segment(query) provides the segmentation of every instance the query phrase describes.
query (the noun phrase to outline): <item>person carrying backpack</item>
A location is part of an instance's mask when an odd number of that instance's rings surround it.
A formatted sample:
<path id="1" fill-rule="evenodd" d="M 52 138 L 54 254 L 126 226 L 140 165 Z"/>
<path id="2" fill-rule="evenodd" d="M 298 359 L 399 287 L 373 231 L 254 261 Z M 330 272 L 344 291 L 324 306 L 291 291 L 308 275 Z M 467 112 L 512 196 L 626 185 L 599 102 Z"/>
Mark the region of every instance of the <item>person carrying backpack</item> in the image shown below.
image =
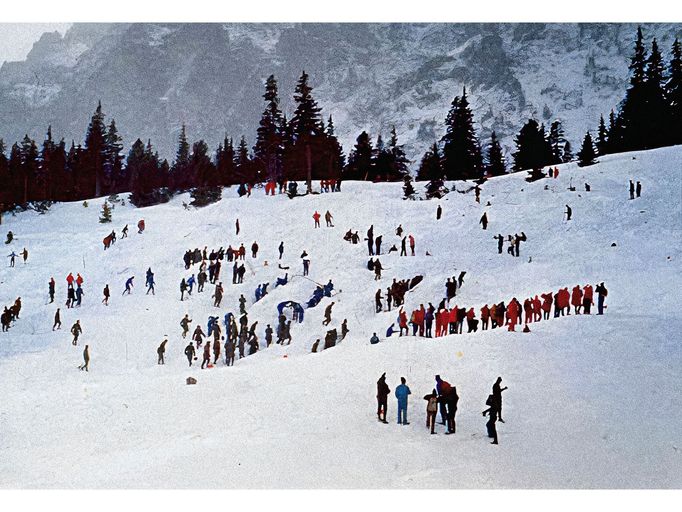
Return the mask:
<path id="1" fill-rule="evenodd" d="M 433 389 L 432 393 L 424 396 L 423 398 L 427 401 L 427 409 L 426 407 L 427 417 L 426 426 L 431 429 L 431 434 L 436 434 L 435 429 L 436 417 L 438 409 L 438 398 L 437 393 L 435 389 Z"/>

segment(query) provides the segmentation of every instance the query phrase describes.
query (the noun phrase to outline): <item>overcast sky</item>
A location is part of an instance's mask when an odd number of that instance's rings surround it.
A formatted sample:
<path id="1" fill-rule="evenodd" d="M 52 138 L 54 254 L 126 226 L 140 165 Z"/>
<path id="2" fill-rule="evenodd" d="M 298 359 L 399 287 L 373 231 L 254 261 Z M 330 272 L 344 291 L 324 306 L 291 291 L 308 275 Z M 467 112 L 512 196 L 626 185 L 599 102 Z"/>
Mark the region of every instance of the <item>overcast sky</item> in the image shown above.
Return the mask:
<path id="1" fill-rule="evenodd" d="M 56 30 L 63 34 L 70 27 L 71 23 L 0 23 L 0 64 L 7 60 L 10 61 L 23 60 L 31 49 L 34 42 L 38 40 L 43 33 Z"/>

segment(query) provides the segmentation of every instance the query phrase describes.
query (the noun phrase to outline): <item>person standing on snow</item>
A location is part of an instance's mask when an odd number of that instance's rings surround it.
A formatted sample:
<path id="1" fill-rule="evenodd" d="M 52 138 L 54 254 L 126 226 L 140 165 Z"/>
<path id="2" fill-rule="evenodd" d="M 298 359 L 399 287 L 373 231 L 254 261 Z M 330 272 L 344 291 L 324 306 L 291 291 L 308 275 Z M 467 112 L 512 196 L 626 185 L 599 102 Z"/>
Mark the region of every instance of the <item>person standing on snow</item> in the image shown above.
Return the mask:
<path id="1" fill-rule="evenodd" d="M 498 377 L 492 388 L 492 393 L 495 409 L 497 413 L 497 417 L 500 422 L 505 423 L 501 416 L 502 404 L 502 397 L 501 392 L 507 389 L 507 387 L 501 388 L 501 384 L 502 378 Z"/>
<path id="2" fill-rule="evenodd" d="M 427 401 L 427 419 L 426 426 L 431 429 L 431 434 L 436 434 L 435 429 L 436 417 L 438 409 L 438 398 L 437 393 L 435 389 L 433 389 L 432 393 L 424 396 L 423 399 Z"/>
<path id="3" fill-rule="evenodd" d="M 251 247 L 252 254 L 252 258 L 257 258 L 257 255 L 259 247 L 256 241 L 254 241 Z"/>
<path id="4" fill-rule="evenodd" d="M 496 408 L 495 401 L 493 395 L 489 395 L 486 404 L 490 407 L 482 412 L 483 417 L 488 413 L 489 415 L 489 419 L 486 424 L 487 432 L 489 438 L 493 438 L 492 444 L 498 444 L 498 438 L 496 428 L 496 421 L 498 416 L 498 412 Z"/>
<path id="5" fill-rule="evenodd" d="M 374 256 L 374 242 L 373 225 L 371 225 L 367 232 L 367 237 L 365 240 L 367 241 L 368 249 L 369 256 Z"/>
<path id="6" fill-rule="evenodd" d="M 329 227 L 334 227 L 333 223 L 332 222 L 333 217 L 329 210 L 327 210 L 325 214 L 326 226 Z"/>
<path id="7" fill-rule="evenodd" d="M 482 226 L 483 230 L 486 230 L 487 228 L 488 223 L 487 212 L 484 212 L 479 222 Z"/>
<path id="8" fill-rule="evenodd" d="M 591 315 L 591 308 L 594 304 L 593 299 L 593 289 L 591 285 L 587 284 L 583 290 L 583 313 L 587 315 Z"/>
<path id="9" fill-rule="evenodd" d="M 386 375 L 387 374 L 383 373 L 377 382 L 377 397 L 378 407 L 377 411 L 378 421 L 386 424 L 389 422 L 386 420 L 387 408 L 387 398 L 390 393 L 390 389 L 386 383 Z M 383 411 L 383 417 L 381 416 Z"/>
<path id="10" fill-rule="evenodd" d="M 19 254 L 21 254 L 23 259 L 23 263 L 25 264 L 27 263 L 28 253 L 27 249 L 25 247 L 22 252 Z M 639 181 L 638 184 L 639 190 L 641 190 L 641 187 L 639 187 Z M 638 192 L 638 196 L 639 198 L 639 194 Z"/>
<path id="11" fill-rule="evenodd" d="M 440 204 L 439 204 L 437 208 L 436 217 L 437 220 L 440 220 L 442 215 L 442 208 Z"/>
<path id="12" fill-rule="evenodd" d="M 12 253 L 6 257 L 12 258 L 10 260 L 10 266 L 11 268 L 15 266 L 15 258 L 18 256 L 13 250 Z"/>
<path id="13" fill-rule="evenodd" d="M 165 356 L 165 347 L 168 340 L 164 338 L 164 340 L 157 349 L 158 360 L 156 364 L 163 365 L 165 364 L 164 354 Z"/>
<path id="14" fill-rule="evenodd" d="M 320 226 L 320 220 L 321 214 L 320 216 L 319 212 L 315 211 L 312 217 L 313 217 L 314 221 L 314 226 L 315 228 L 319 228 Z"/>
<path id="15" fill-rule="evenodd" d="M 406 384 L 406 379 L 403 377 L 401 377 L 401 384 L 396 387 L 395 393 L 398 403 L 398 424 L 409 425 L 407 418 L 408 395 L 412 394 L 411 393 L 410 388 Z"/>
<path id="16" fill-rule="evenodd" d="M 629 188 L 630 200 L 633 200 L 634 198 L 635 190 L 635 186 L 633 181 L 631 179 L 629 182 Z"/>
<path id="17" fill-rule="evenodd" d="M 636 186 L 636 196 L 638 199 L 641 195 L 641 193 L 642 187 L 640 181 L 637 181 Z"/>
<path id="18" fill-rule="evenodd" d="M 566 206 L 566 210 L 565 212 L 567 221 L 570 221 L 572 216 L 572 210 L 570 206 L 568 205 L 564 205 Z"/>
<path id="19" fill-rule="evenodd" d="M 604 307 L 606 307 L 604 304 L 605 298 L 608 294 L 608 290 L 604 287 L 604 281 L 597 286 L 595 290 L 598 295 L 598 305 L 597 303 L 598 311 L 597 315 L 602 315 Z"/>
<path id="20" fill-rule="evenodd" d="M 108 306 L 108 301 L 110 296 L 110 292 L 108 284 L 106 284 L 103 290 L 103 297 L 102 303 L 107 306 Z"/>
<path id="21" fill-rule="evenodd" d="M 236 235 L 239 235 L 240 229 L 239 219 L 236 219 L 235 227 L 236 229 Z"/>
<path id="22" fill-rule="evenodd" d="M 415 240 L 412 234 L 411 233 L 408 237 L 409 239 L 409 243 L 411 250 L 411 255 L 414 256 L 415 256 Z"/>
<path id="23" fill-rule="evenodd" d="M 153 295 L 155 295 L 155 291 L 154 286 L 155 285 L 154 278 L 154 273 L 152 272 L 150 267 L 149 267 L 146 274 L 146 280 L 147 290 L 146 295 L 148 295 L 150 291 L 151 291 Z"/>
<path id="24" fill-rule="evenodd" d="M 49 282 L 49 291 L 50 303 L 54 303 L 55 287 L 55 282 L 53 277 L 52 276 Z"/>
<path id="25" fill-rule="evenodd" d="M 182 335 L 183 338 L 186 338 L 186 336 L 189 331 L 189 324 L 193 321 L 189 318 L 187 313 L 181 321 L 180 324 L 183 330 Z"/>
<path id="26" fill-rule="evenodd" d="M 133 282 L 134 276 L 131 276 L 125 283 L 125 291 L 121 294 L 125 296 L 126 292 L 130 295 L 132 287 L 133 287 Z"/>
<path id="27" fill-rule="evenodd" d="M 281 260 L 283 256 L 284 250 L 284 243 L 282 240 L 280 244 L 279 245 L 279 249 L 278 247 L 279 253 L 279 259 Z"/>

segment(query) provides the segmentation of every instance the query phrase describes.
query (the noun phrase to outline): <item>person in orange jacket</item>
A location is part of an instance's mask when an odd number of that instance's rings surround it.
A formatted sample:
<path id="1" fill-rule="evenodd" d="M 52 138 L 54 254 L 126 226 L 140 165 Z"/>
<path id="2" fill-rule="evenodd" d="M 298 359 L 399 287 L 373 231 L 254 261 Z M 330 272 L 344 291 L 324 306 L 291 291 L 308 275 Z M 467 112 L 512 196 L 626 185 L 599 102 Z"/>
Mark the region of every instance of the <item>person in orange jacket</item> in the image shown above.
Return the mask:
<path id="1" fill-rule="evenodd" d="M 566 315 L 570 315 L 570 293 L 567 288 L 564 288 L 559 291 L 560 299 L 559 304 L 560 302 L 560 307 L 561 311 L 566 310 Z"/>
<path id="2" fill-rule="evenodd" d="M 408 321 L 407 316 L 402 307 L 401 307 L 399 311 L 399 317 L 400 336 L 403 336 L 403 328 L 405 331 L 405 335 L 409 335 L 408 326 Z"/>
<path id="3" fill-rule="evenodd" d="M 420 307 L 418 311 L 417 309 L 416 322 L 419 327 L 419 336 L 424 336 L 425 322 L 425 314 L 426 312 L 423 304 L 420 304 Z"/>
<path id="4" fill-rule="evenodd" d="M 487 304 L 486 304 L 480 310 L 481 314 L 482 330 L 487 330 L 490 317 L 490 310 Z"/>
<path id="5" fill-rule="evenodd" d="M 593 289 L 591 285 L 587 284 L 583 290 L 583 313 L 588 315 L 591 314 L 591 308 L 594 304 L 593 299 Z"/>
<path id="6" fill-rule="evenodd" d="M 313 215 L 314 222 L 315 222 L 314 226 L 315 228 L 319 228 L 320 226 L 320 222 L 319 222 L 321 215 L 318 213 L 320 212 L 315 211 Z"/>
<path id="7" fill-rule="evenodd" d="M 571 299 L 571 303 L 574 307 L 575 314 L 581 314 L 582 298 L 583 293 L 581 289 L 580 285 L 576 285 L 572 290 Z"/>

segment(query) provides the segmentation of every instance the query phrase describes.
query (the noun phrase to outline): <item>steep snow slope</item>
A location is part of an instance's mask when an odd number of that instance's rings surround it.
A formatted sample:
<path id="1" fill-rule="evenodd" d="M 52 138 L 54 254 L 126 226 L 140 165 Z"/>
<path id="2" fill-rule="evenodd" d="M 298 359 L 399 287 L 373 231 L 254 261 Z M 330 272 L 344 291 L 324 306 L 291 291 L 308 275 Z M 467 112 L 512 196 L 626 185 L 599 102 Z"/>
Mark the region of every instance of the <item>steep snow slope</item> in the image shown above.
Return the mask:
<path id="1" fill-rule="evenodd" d="M 111 226 L 97 223 L 102 199 L 91 200 L 87 210 L 79 203 L 55 205 L 46 216 L 27 213 L 3 219 L 3 233 L 10 228 L 18 238 L 6 251 L 29 248 L 29 262 L 0 272 L 0 305 L 8 305 L 22 296 L 22 318 L 0 338 L 0 486 L 5 487 L 208 487 L 481 488 L 504 487 L 681 487 L 680 372 L 680 256 L 682 147 L 604 157 L 592 167 L 560 166 L 560 178 L 527 184 L 519 174 L 487 181 L 479 205 L 470 193 L 451 192 L 442 202 L 444 218 L 435 221 L 436 201 L 402 201 L 400 185 L 344 183 L 342 193 L 299 198 L 266 198 L 259 189 L 247 200 L 226 189 L 223 201 L 199 210 L 184 210 L 180 196 L 168 204 L 144 209 L 116 206 Z M 309 354 L 313 340 L 325 336 L 321 321 L 328 299 L 306 313 L 305 321 L 292 329 L 292 345 L 268 347 L 228 368 L 221 363 L 211 370 L 188 369 L 178 323 L 185 312 L 205 327 L 207 316 L 215 313 L 210 297 L 213 287 L 180 303 L 178 285 L 185 272 L 181 257 L 186 249 L 244 244 L 248 248 L 255 239 L 262 248 L 257 260 L 249 259 L 244 285 L 232 285 L 229 265 L 221 271 L 226 290 L 220 314 L 237 310 L 240 292 L 252 302 L 255 286 L 285 273 L 277 269 L 277 247 L 282 239 L 290 277 L 301 272 L 299 255 L 305 248 L 312 258 L 310 280 L 336 283 L 332 327 L 347 318 L 351 333 L 340 345 L 318 354 Z M 348 229 L 384 234 L 384 251 L 398 241 L 393 232 L 399 223 L 417 239 L 417 257 L 382 256 L 384 291 L 392 279 L 425 275 L 423 283 L 405 297 L 407 310 L 442 298 L 446 277 L 468 271 L 457 303 L 474 307 L 578 284 L 605 282 L 609 290 L 606 316 L 563 317 L 531 325 L 531 334 L 496 331 L 434 339 L 383 337 L 396 312 L 374 315 L 373 296 L 378 286 L 367 268 L 366 244 L 352 245 L 341 239 Z M 435 373 L 457 386 L 460 397 L 455 436 L 427 435 L 423 396 L 432 389 Z M 405 375 L 412 390 L 408 426 L 395 425 L 396 403 L 391 394 L 388 426 L 375 421 L 375 382 L 384 371 L 392 390 Z M 315 283 L 298 276 L 248 309 L 250 323 L 258 319 L 260 340 L 266 323 L 276 323 L 276 304 L 284 300 L 306 301 Z M 505 382 L 505 424 L 499 424 L 500 446 L 491 446 L 485 436 L 484 402 L 497 375 Z M 82 273 L 86 295 L 81 309 L 64 309 L 67 272 Z M 498 254 L 493 235 L 524 231 L 528 237 L 518 258 Z M 127 222 L 132 234 L 104 252 L 100 241 L 114 227 L 118 233 Z M 312 213 L 333 213 L 336 228 L 313 229 Z M 150 265 L 156 275 L 156 296 L 144 295 L 144 272 Z M 643 197 L 629 202 L 627 188 L 630 177 L 643 183 Z M 77 318 L 84 328 L 78 347 L 73 347 L 68 330 Z M 91 347 L 90 373 L 77 371 L 85 343 Z M 169 335 L 165 366 L 156 365 L 156 346 Z M 46 306 L 49 276 L 57 280 L 57 301 Z M 55 307 L 62 306 L 62 331 L 50 331 Z M 124 280 L 136 275 L 133 295 L 121 297 Z M 99 304 L 105 282 L 113 290 L 109 308 Z M 565 203 L 572 205 L 574 220 L 561 221 Z M 477 223 L 484 210 L 491 220 L 486 232 Z M 144 217 L 147 230 L 139 236 L 133 226 Z M 381 335 L 382 344 L 368 344 L 372 331 Z M 198 379 L 197 386 L 185 386 L 187 375 Z M 233 235 L 236 217 L 242 226 L 240 236 Z"/>

